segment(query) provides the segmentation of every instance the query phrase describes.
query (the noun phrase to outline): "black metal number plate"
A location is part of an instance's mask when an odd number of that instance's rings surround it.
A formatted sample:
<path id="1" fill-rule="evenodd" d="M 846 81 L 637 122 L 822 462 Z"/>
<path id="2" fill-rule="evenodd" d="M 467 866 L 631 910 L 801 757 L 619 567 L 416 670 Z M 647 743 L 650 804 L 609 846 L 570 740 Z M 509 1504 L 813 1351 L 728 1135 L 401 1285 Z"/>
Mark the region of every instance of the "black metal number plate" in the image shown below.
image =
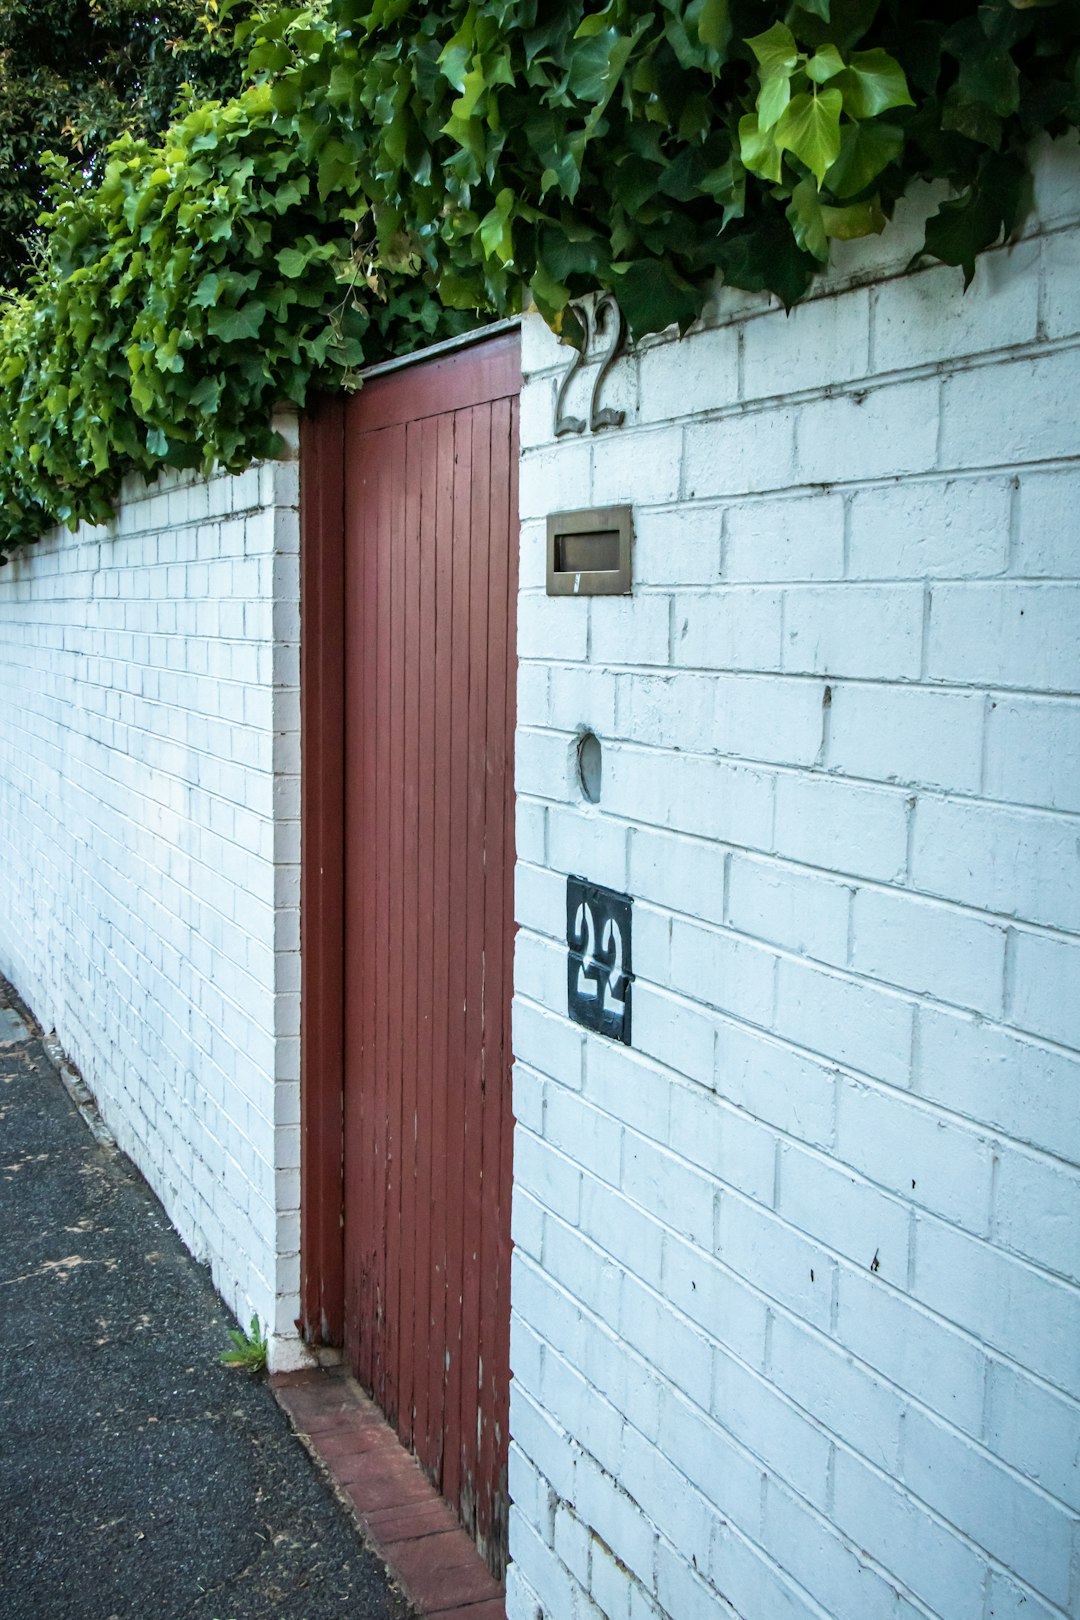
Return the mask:
<path id="1" fill-rule="evenodd" d="M 631 996 L 633 979 L 631 945 L 632 898 L 571 875 L 567 880 L 568 1008 L 571 1020 L 627 1045 L 631 1044 Z"/>

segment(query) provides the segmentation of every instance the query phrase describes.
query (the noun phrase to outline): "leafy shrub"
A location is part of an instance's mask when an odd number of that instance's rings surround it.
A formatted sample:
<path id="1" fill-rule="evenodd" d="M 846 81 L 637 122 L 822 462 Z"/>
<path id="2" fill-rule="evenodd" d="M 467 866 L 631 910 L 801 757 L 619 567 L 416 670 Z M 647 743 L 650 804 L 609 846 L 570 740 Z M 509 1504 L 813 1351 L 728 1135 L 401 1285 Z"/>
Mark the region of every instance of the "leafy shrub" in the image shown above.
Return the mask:
<path id="1" fill-rule="evenodd" d="M 533 302 L 556 328 L 581 341 L 572 299 L 601 287 L 616 293 L 635 337 L 696 319 L 714 277 L 796 303 L 828 258 L 830 241 L 880 231 L 914 179 L 947 180 L 955 192 L 927 222 L 924 252 L 973 275 L 976 254 L 1011 233 L 1022 213 L 1027 144 L 1040 129 L 1059 134 L 1080 122 L 1080 0 L 812 0 L 783 8 L 767 0 L 607 0 L 586 10 L 568 0 L 336 0 L 258 17 L 242 26 L 256 83 L 227 103 L 187 104 L 160 144 L 127 138 L 112 146 L 102 184 L 90 190 L 72 167 L 57 166 L 46 256 L 26 295 L 9 302 L 0 320 L 0 501 L 7 547 L 31 538 L 52 521 L 108 517 L 123 472 L 218 461 L 232 470 L 274 450 L 269 413 L 280 398 L 302 405 L 312 384 L 348 381 L 359 365 Z"/>

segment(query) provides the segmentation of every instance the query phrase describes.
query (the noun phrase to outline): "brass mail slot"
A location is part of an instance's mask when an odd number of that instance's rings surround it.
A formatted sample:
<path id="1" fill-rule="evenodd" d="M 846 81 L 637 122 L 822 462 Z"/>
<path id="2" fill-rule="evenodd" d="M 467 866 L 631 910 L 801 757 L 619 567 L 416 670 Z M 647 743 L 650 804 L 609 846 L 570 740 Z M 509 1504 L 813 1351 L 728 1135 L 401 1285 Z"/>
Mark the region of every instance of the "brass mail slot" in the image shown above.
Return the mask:
<path id="1" fill-rule="evenodd" d="M 628 506 L 580 510 L 549 515 L 547 536 L 547 595 L 630 594 L 632 588 L 631 567 L 632 509 Z"/>

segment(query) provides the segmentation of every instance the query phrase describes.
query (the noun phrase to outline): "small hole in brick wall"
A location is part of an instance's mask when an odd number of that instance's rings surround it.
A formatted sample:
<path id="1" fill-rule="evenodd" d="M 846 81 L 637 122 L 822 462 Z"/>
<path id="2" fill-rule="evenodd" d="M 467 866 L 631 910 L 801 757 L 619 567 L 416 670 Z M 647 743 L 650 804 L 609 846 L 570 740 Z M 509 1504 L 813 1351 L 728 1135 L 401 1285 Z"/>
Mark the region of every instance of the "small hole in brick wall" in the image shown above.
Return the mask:
<path id="1" fill-rule="evenodd" d="M 598 803 L 601 796 L 602 772 L 602 751 L 600 741 L 593 732 L 586 732 L 580 737 L 577 747 L 577 765 L 579 781 L 583 796 L 590 803 Z"/>

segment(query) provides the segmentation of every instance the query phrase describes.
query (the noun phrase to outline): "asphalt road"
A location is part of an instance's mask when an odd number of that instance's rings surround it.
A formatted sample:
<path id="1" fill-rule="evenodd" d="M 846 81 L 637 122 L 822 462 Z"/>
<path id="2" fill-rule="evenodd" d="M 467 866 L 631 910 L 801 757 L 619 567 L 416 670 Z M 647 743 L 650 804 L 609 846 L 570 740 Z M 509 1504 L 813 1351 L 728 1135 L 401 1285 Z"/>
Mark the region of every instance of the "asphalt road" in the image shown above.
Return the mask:
<path id="1" fill-rule="evenodd" d="M 203 1268 L 185 1250 L 146 1183 L 124 1156 L 98 1145 L 74 1108 L 34 1031 L 19 1024 L 23 1011 L 0 979 L 0 1615 L 9 1620 L 400 1620 L 412 1613 L 327 1487 L 263 1382 L 219 1366 L 231 1320 Z"/>

